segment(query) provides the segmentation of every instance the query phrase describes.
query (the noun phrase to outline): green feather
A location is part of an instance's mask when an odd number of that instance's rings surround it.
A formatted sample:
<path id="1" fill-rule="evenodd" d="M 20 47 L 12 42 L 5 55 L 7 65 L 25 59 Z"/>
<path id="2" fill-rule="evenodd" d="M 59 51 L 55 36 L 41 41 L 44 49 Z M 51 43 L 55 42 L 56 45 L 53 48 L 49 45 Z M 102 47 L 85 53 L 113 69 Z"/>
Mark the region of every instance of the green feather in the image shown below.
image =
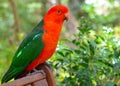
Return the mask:
<path id="1" fill-rule="evenodd" d="M 44 25 L 43 19 L 32 31 L 29 35 L 28 33 L 28 36 L 24 39 L 16 52 L 14 56 L 10 67 L 3 77 L 1 83 L 4 83 L 10 80 L 18 75 L 23 71 L 24 71 L 27 66 L 38 57 L 38 56 L 42 50 L 44 46 L 44 43 L 42 42 L 43 30 L 43 23 Z"/>

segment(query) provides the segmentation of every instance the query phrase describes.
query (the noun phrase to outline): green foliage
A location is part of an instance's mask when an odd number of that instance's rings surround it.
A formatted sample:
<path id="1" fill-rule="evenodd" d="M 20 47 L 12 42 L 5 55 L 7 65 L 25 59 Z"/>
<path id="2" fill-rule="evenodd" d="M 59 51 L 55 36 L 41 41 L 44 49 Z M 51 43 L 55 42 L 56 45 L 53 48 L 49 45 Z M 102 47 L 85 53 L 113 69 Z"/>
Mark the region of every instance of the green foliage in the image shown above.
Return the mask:
<path id="1" fill-rule="evenodd" d="M 116 83 L 119 86 L 120 86 L 120 51 L 120 22 L 119 24 L 120 16 L 120 4 L 119 6 L 120 0 L 58 0 L 61 1 L 63 5 L 64 4 L 68 6 L 70 10 L 72 15 L 71 16 L 69 29 L 66 29 L 66 30 L 65 34 L 69 34 L 69 30 L 72 30 L 74 33 L 74 30 L 71 24 L 75 25 L 73 24 L 76 22 L 80 23 L 79 24 L 78 31 L 79 32 L 74 34 L 74 39 L 70 39 L 71 37 L 67 38 L 67 42 L 71 43 L 71 44 L 67 46 L 63 40 L 60 41 L 58 46 L 57 51 L 53 57 L 49 61 L 53 68 L 56 75 L 55 79 L 56 77 L 57 86 L 115 86 Z M 12 0 L 15 2 L 16 6 L 16 10 L 18 14 L 19 18 L 20 27 L 20 31 L 18 34 L 20 41 L 15 40 L 14 21 L 13 9 L 11 7 L 9 0 L 0 0 L 0 81 L 2 77 L 2 76 L 8 68 L 12 60 L 12 58 L 16 50 L 20 43 L 24 38 L 43 17 L 46 12 L 49 8 L 49 4 L 51 6 L 50 0 Z M 88 3 L 86 3 L 86 1 L 93 2 L 92 4 Z M 83 17 L 79 19 L 82 15 L 83 16 L 87 17 L 87 19 Z M 76 18 L 75 21 L 71 17 Z M 73 48 L 70 48 L 72 43 Z M 117 33 L 119 37 L 116 36 Z M 98 2 L 100 1 L 101 3 Z"/>
<path id="2" fill-rule="evenodd" d="M 104 27 L 98 30 L 99 29 L 95 26 L 98 24 L 96 24 L 84 17 L 81 17 L 79 21 L 78 33 L 74 34 L 74 37 L 76 37 L 72 40 L 67 40 L 71 43 L 76 47 L 72 49 L 68 47 L 65 44 L 63 47 L 63 43 L 58 46 L 60 46 L 57 51 L 57 52 L 50 62 L 53 67 L 57 73 L 58 82 L 61 82 L 58 84 L 64 84 L 64 86 L 105 86 L 115 86 L 115 79 L 118 79 L 120 76 L 120 43 L 119 45 L 120 40 L 113 34 L 115 32 L 109 27 L 104 26 Z"/>

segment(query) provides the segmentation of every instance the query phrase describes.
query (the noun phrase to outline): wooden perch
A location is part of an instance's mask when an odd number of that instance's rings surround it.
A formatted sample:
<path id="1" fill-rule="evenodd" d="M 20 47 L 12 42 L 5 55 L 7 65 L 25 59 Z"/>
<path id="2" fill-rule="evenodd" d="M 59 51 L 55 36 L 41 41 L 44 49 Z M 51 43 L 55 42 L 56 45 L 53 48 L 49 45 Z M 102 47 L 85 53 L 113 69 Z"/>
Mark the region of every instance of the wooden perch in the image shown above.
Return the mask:
<path id="1" fill-rule="evenodd" d="M 49 85 L 50 86 L 56 86 L 56 85 L 53 74 L 52 73 L 50 69 L 51 68 L 47 68 L 49 67 L 44 64 L 42 64 L 36 68 L 41 69 L 43 69 L 45 71 L 46 75 L 46 79 Z"/>
<path id="2" fill-rule="evenodd" d="M 1 85 L 4 86 L 21 86 L 35 82 L 40 80 L 45 79 L 45 76 L 40 73 L 33 75 L 24 77 L 20 79 L 18 79 L 12 82 L 8 82 L 8 83 Z"/>
<path id="3" fill-rule="evenodd" d="M 45 74 L 40 73 L 36 73 L 32 75 L 26 76 L 22 78 L 15 80 L 11 82 L 6 83 L 1 85 L 0 86 L 56 86 L 56 84 L 51 70 L 44 64 L 40 65 L 39 65 L 38 69 L 42 70 L 41 69 L 43 70 Z"/>

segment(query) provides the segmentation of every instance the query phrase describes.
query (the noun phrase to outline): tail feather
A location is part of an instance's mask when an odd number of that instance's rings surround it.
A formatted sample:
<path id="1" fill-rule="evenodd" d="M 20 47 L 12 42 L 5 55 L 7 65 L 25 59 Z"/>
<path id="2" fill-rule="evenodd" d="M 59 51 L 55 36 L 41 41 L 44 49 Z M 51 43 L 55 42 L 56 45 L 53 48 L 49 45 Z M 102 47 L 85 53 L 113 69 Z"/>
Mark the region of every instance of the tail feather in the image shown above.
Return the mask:
<path id="1" fill-rule="evenodd" d="M 10 69 L 12 68 L 8 69 L 8 70 L 2 78 L 1 83 L 2 85 L 2 83 L 6 83 L 7 82 L 13 78 L 14 78 L 19 74 L 21 73 L 21 69 L 16 69 L 18 68 L 14 69 Z"/>
<path id="2" fill-rule="evenodd" d="M 2 78 L 1 83 L 4 83 L 8 81 L 14 77 L 15 71 L 12 71 L 9 69 Z"/>

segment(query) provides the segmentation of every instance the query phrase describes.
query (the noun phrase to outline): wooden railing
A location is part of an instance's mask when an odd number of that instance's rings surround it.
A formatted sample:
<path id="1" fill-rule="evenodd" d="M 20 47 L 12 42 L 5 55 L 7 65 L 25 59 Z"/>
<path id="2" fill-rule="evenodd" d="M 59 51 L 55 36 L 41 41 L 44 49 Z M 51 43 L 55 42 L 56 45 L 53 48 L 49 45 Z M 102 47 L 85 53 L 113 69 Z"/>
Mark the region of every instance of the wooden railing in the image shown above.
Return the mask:
<path id="1" fill-rule="evenodd" d="M 44 72 L 44 74 L 40 73 L 39 72 L 32 75 L 26 76 L 22 78 L 14 80 L 15 81 L 10 82 L 0 85 L 1 86 L 56 86 L 56 84 L 54 78 L 54 77 L 50 68 L 47 68 L 49 67 L 44 64 L 43 64 L 39 66 L 38 65 L 38 69 L 45 71 Z"/>

